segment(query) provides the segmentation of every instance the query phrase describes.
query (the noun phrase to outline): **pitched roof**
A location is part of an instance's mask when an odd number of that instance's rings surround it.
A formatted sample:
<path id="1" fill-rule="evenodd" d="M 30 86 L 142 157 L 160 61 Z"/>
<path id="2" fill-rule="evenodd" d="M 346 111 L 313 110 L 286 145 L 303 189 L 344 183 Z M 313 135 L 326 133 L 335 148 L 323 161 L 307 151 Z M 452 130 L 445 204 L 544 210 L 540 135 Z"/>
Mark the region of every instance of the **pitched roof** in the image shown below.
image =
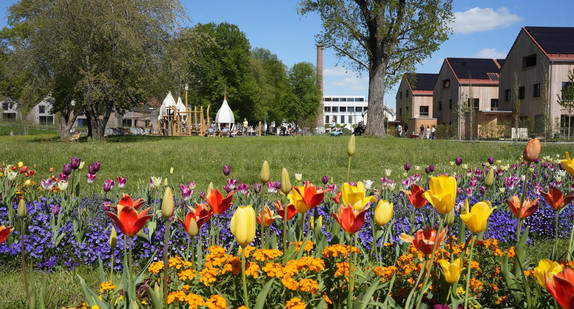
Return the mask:
<path id="1" fill-rule="evenodd" d="M 538 44 L 546 54 L 574 54 L 574 27 L 524 27 L 524 29 Z"/>
<path id="2" fill-rule="evenodd" d="M 408 81 L 412 91 L 433 91 L 436 81 L 438 77 L 438 74 L 430 73 L 415 73 L 413 78 L 409 79 L 410 75 L 406 75 Z"/>
<path id="3" fill-rule="evenodd" d="M 446 58 L 445 61 L 450 67 L 457 79 L 459 83 L 463 84 L 468 83 L 473 84 L 481 84 L 498 85 L 499 81 L 498 76 L 500 69 L 498 61 L 501 60 L 478 58 Z"/>

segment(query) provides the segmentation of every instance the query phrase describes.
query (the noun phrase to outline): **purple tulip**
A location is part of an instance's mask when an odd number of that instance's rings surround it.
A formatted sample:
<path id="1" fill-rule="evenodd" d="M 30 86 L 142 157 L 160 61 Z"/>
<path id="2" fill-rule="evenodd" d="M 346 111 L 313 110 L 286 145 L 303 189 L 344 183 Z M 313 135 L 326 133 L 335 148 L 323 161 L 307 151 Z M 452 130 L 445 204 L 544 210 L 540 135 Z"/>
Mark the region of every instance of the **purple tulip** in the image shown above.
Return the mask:
<path id="1" fill-rule="evenodd" d="M 279 181 L 275 181 L 277 182 L 274 182 L 275 189 L 280 190 L 281 188 L 281 182 Z"/>
<path id="2" fill-rule="evenodd" d="M 429 168 L 427 168 L 429 167 L 425 168 L 425 172 L 428 174 L 431 172 Z"/>
<path id="3" fill-rule="evenodd" d="M 88 173 L 89 174 L 86 174 L 88 184 L 93 184 L 96 179 L 97 175 L 96 174 L 92 174 Z"/>
<path id="4" fill-rule="evenodd" d="M 456 165 L 459 166 L 461 165 L 463 161 L 461 157 L 457 157 L 455 160 Z"/>
<path id="5" fill-rule="evenodd" d="M 330 179 L 326 176 L 323 176 L 322 179 L 323 184 L 327 184 L 329 180 Z"/>
<path id="6" fill-rule="evenodd" d="M 200 191 L 199 194 L 199 196 L 202 198 L 200 199 L 205 199 L 205 192 L 204 191 Z"/>
<path id="7" fill-rule="evenodd" d="M 335 192 L 337 189 L 338 188 L 336 184 L 328 184 L 327 187 L 331 192 Z"/>
<path id="8" fill-rule="evenodd" d="M 222 188 L 228 193 L 230 193 L 233 189 L 228 185 L 226 185 Z"/>
<path id="9" fill-rule="evenodd" d="M 50 178 L 41 180 L 41 185 L 44 190 L 49 191 L 51 190 L 55 183 L 54 182 L 52 179 L 53 178 Z"/>
<path id="10" fill-rule="evenodd" d="M 102 164 L 98 161 L 93 162 L 92 164 L 94 167 L 94 169 L 96 173 L 99 172 L 100 168 L 100 164 Z"/>
<path id="11" fill-rule="evenodd" d="M 494 164 L 494 157 L 489 157 L 488 160 L 489 165 L 490 164 Z"/>
<path id="12" fill-rule="evenodd" d="M 231 171 L 231 167 L 228 165 L 224 165 L 223 168 L 223 173 L 226 177 L 227 176 L 229 175 Z"/>
<path id="13" fill-rule="evenodd" d="M 404 168 L 407 172 L 408 171 L 411 169 L 411 165 L 410 162 L 406 162 L 408 163 L 405 163 Z"/>
<path id="14" fill-rule="evenodd" d="M 230 190 L 234 190 L 236 188 L 237 184 L 237 180 L 235 179 L 228 179 L 227 182 L 227 186 L 228 186 Z"/>
<path id="15" fill-rule="evenodd" d="M 103 184 L 103 188 L 104 192 L 109 192 L 114 186 L 114 180 L 110 179 L 106 179 Z"/>
<path id="16" fill-rule="evenodd" d="M 276 187 L 274 182 L 273 181 L 269 181 L 267 184 L 267 188 L 269 193 L 277 193 L 278 191 L 278 189 Z"/>
<path id="17" fill-rule="evenodd" d="M 486 189 L 486 187 L 485 186 L 481 186 L 480 189 L 480 193 L 483 194 L 485 193 Z"/>
<path id="18" fill-rule="evenodd" d="M 246 195 L 249 193 L 249 184 L 242 183 L 237 186 L 238 193 Z"/>
<path id="19" fill-rule="evenodd" d="M 255 194 L 261 193 L 260 192 L 262 188 L 262 185 L 258 183 L 255 183 L 253 187 Z"/>
<path id="20" fill-rule="evenodd" d="M 435 168 L 436 167 L 432 164 L 430 165 L 428 166 L 430 167 L 428 167 L 430 171 L 430 172 L 434 172 Z"/>
<path id="21" fill-rule="evenodd" d="M 111 202 L 109 201 L 104 201 L 102 207 L 104 211 L 110 211 L 111 209 Z"/>
<path id="22" fill-rule="evenodd" d="M 182 184 L 180 184 L 180 189 L 181 195 L 184 201 L 186 201 L 190 199 L 193 191 L 187 186 Z"/>
<path id="23" fill-rule="evenodd" d="M 97 172 L 93 164 L 92 164 L 88 166 L 88 173 L 94 175 L 97 173 Z"/>
<path id="24" fill-rule="evenodd" d="M 127 178 L 124 178 L 120 176 L 118 176 L 118 188 L 124 188 L 127 183 Z"/>
<path id="25" fill-rule="evenodd" d="M 75 170 L 77 170 L 79 167 L 81 162 L 81 158 L 76 157 L 72 157 L 71 160 L 71 164 L 70 164 L 72 169 Z"/>
<path id="26" fill-rule="evenodd" d="M 57 215 L 59 212 L 59 208 L 57 204 L 51 204 L 50 207 L 50 209 L 53 215 Z"/>
<path id="27" fill-rule="evenodd" d="M 62 173 L 66 175 L 67 176 L 69 176 L 71 174 L 72 170 L 71 164 L 67 164 L 67 163 L 63 165 L 63 168 Z"/>
<path id="28" fill-rule="evenodd" d="M 67 181 L 68 180 L 70 176 L 63 173 L 61 173 L 58 175 L 58 179 L 61 180 Z"/>

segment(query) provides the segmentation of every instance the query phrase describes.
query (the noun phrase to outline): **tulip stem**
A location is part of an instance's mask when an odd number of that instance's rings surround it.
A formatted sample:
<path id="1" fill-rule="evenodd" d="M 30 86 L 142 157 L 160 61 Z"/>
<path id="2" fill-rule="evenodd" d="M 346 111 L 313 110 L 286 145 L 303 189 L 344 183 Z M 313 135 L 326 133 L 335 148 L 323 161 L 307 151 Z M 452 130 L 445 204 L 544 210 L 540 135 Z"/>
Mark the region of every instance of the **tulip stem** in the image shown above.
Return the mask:
<path id="1" fill-rule="evenodd" d="M 572 248 L 574 237 L 574 222 L 573 224 L 570 236 L 567 255 L 569 261 L 573 260 L 572 259 Z"/>
<path id="2" fill-rule="evenodd" d="M 129 260 L 129 269 L 130 283 L 129 287 L 130 291 L 129 296 L 129 303 L 132 303 L 135 299 L 136 298 L 135 294 L 135 290 L 133 274 L 133 268 L 132 247 L 132 239 L 131 237 L 127 238 L 127 236 L 125 236 L 129 241 L 128 248 L 129 246 L 129 252 L 128 256 Z"/>
<path id="3" fill-rule="evenodd" d="M 163 284 L 164 308 L 167 308 L 168 280 L 168 249 L 169 235 L 171 224 L 170 220 L 166 220 L 164 235 L 163 261 L 164 263 L 164 277 Z M 189 240 L 188 242 L 188 249 L 189 247 Z"/>
<path id="4" fill-rule="evenodd" d="M 288 209 L 288 205 L 287 205 L 284 210 L 283 221 L 283 261 L 286 265 L 287 261 L 287 253 L 286 255 L 287 249 L 287 229 Z M 574 232 L 574 228 L 573 226 L 573 230 Z"/>
<path id="5" fill-rule="evenodd" d="M 247 290 L 246 279 L 246 273 L 245 268 L 246 260 L 245 262 L 246 256 L 245 258 L 246 252 L 245 254 L 246 249 L 244 246 L 242 249 L 242 260 L 241 258 L 242 264 L 242 274 L 243 284 L 244 298 L 244 302 L 245 306 L 249 308 L 249 303 Z"/>
<path id="6" fill-rule="evenodd" d="M 303 239 L 303 231 L 305 227 L 305 219 L 306 213 L 302 213 L 301 216 L 302 214 L 301 221 L 301 228 L 299 238 L 300 243 Z"/>
<path id="7" fill-rule="evenodd" d="M 24 283 L 27 301 L 27 304 L 30 305 L 31 303 L 31 299 L 28 281 L 27 270 L 27 266 L 25 256 L 25 251 L 24 236 L 26 231 L 25 222 L 23 218 L 22 223 L 20 238 L 21 250 L 22 268 Z"/>
<path id="8" fill-rule="evenodd" d="M 347 176 L 347 182 L 349 182 L 350 175 L 351 159 L 353 157 L 349 156 L 348 161 Z"/>
<path id="9" fill-rule="evenodd" d="M 465 293 L 464 308 L 468 308 L 469 285 L 471 272 L 472 255 L 473 251 L 472 252 L 474 245 L 475 235 L 473 235 L 471 240 L 469 256 L 467 267 L 468 267 L 467 271 L 466 286 Z"/>
<path id="10" fill-rule="evenodd" d="M 356 235 L 355 233 L 353 238 L 351 238 L 351 243 L 349 255 L 349 287 L 347 303 L 347 308 L 353 308 L 353 297 L 354 277 L 354 271 L 353 267 L 356 263 L 356 253 L 353 253 L 353 246 L 357 246 L 357 233 Z M 352 240 L 354 237 L 354 245 Z"/>
<path id="11" fill-rule="evenodd" d="M 529 168 L 530 164 L 527 164 L 526 167 L 525 179 L 523 187 L 523 190 L 520 202 L 520 206 L 518 219 L 517 228 L 517 234 L 516 241 L 518 245 L 518 243 L 521 237 L 522 216 L 523 207 L 524 205 L 524 201 L 526 200 L 527 190 L 529 178 L 529 173 L 530 169 Z M 518 246 L 517 249 L 519 248 Z"/>
<path id="12" fill-rule="evenodd" d="M 261 226 L 261 249 L 264 249 L 265 238 L 264 213 L 264 205 L 265 204 L 261 203 L 260 218 L 261 218 L 260 222 Z"/>
<path id="13" fill-rule="evenodd" d="M 557 249 L 558 233 L 558 218 L 559 212 L 557 211 L 555 211 L 555 240 L 552 252 L 550 259 L 554 261 L 556 257 L 557 253 L 556 254 Z"/>

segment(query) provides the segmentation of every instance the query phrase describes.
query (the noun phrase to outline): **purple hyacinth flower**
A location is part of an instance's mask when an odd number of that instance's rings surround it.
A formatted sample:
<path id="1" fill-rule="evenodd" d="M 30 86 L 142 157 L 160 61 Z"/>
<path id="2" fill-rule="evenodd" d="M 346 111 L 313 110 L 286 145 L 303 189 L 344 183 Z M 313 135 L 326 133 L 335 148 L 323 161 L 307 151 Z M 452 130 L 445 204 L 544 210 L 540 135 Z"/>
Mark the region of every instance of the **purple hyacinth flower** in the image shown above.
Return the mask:
<path id="1" fill-rule="evenodd" d="M 106 179 L 103 184 L 103 188 L 104 192 L 108 192 L 113 188 L 114 184 L 114 180 L 110 179 Z"/>
<path id="2" fill-rule="evenodd" d="M 406 162 L 408 163 L 405 163 L 404 168 L 407 172 L 408 171 L 411 169 L 411 165 L 410 162 Z"/>
<path id="3" fill-rule="evenodd" d="M 62 173 L 66 175 L 67 176 L 69 176 L 71 174 L 72 170 L 71 164 L 66 163 L 66 164 L 63 165 L 63 168 Z"/>
<path id="4" fill-rule="evenodd" d="M 118 188 L 124 188 L 127 183 L 127 178 L 124 178 L 120 176 L 118 176 Z"/>
<path id="5" fill-rule="evenodd" d="M 261 192 L 262 186 L 261 184 L 257 183 L 255 184 L 254 184 L 253 188 L 255 193 L 257 194 Z"/>
<path id="6" fill-rule="evenodd" d="M 323 184 L 327 184 L 329 180 L 330 179 L 326 176 L 323 176 L 322 179 Z"/>
<path id="7" fill-rule="evenodd" d="M 463 161 L 461 157 L 457 157 L 455 160 L 456 165 L 459 166 L 461 165 Z"/>
<path id="8" fill-rule="evenodd" d="M 72 157 L 71 159 L 71 163 L 70 164 L 72 169 L 75 170 L 79 168 L 81 162 L 81 158 L 76 157 Z"/>
<path id="9" fill-rule="evenodd" d="M 227 176 L 229 175 L 231 171 L 231 167 L 228 165 L 224 165 L 223 168 L 223 173 L 226 177 Z"/>

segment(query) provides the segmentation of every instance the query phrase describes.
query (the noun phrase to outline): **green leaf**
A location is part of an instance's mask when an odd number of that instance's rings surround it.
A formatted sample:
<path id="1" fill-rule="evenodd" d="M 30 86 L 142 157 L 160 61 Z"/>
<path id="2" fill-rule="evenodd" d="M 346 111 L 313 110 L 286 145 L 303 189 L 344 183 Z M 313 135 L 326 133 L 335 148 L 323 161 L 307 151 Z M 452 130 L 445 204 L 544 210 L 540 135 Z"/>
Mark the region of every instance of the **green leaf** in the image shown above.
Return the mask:
<path id="1" fill-rule="evenodd" d="M 262 309 L 266 307 L 264 307 L 267 296 L 274 282 L 274 279 L 270 279 L 272 280 L 268 281 L 258 295 L 256 300 L 256 304 L 254 308 L 255 309 Z"/>

